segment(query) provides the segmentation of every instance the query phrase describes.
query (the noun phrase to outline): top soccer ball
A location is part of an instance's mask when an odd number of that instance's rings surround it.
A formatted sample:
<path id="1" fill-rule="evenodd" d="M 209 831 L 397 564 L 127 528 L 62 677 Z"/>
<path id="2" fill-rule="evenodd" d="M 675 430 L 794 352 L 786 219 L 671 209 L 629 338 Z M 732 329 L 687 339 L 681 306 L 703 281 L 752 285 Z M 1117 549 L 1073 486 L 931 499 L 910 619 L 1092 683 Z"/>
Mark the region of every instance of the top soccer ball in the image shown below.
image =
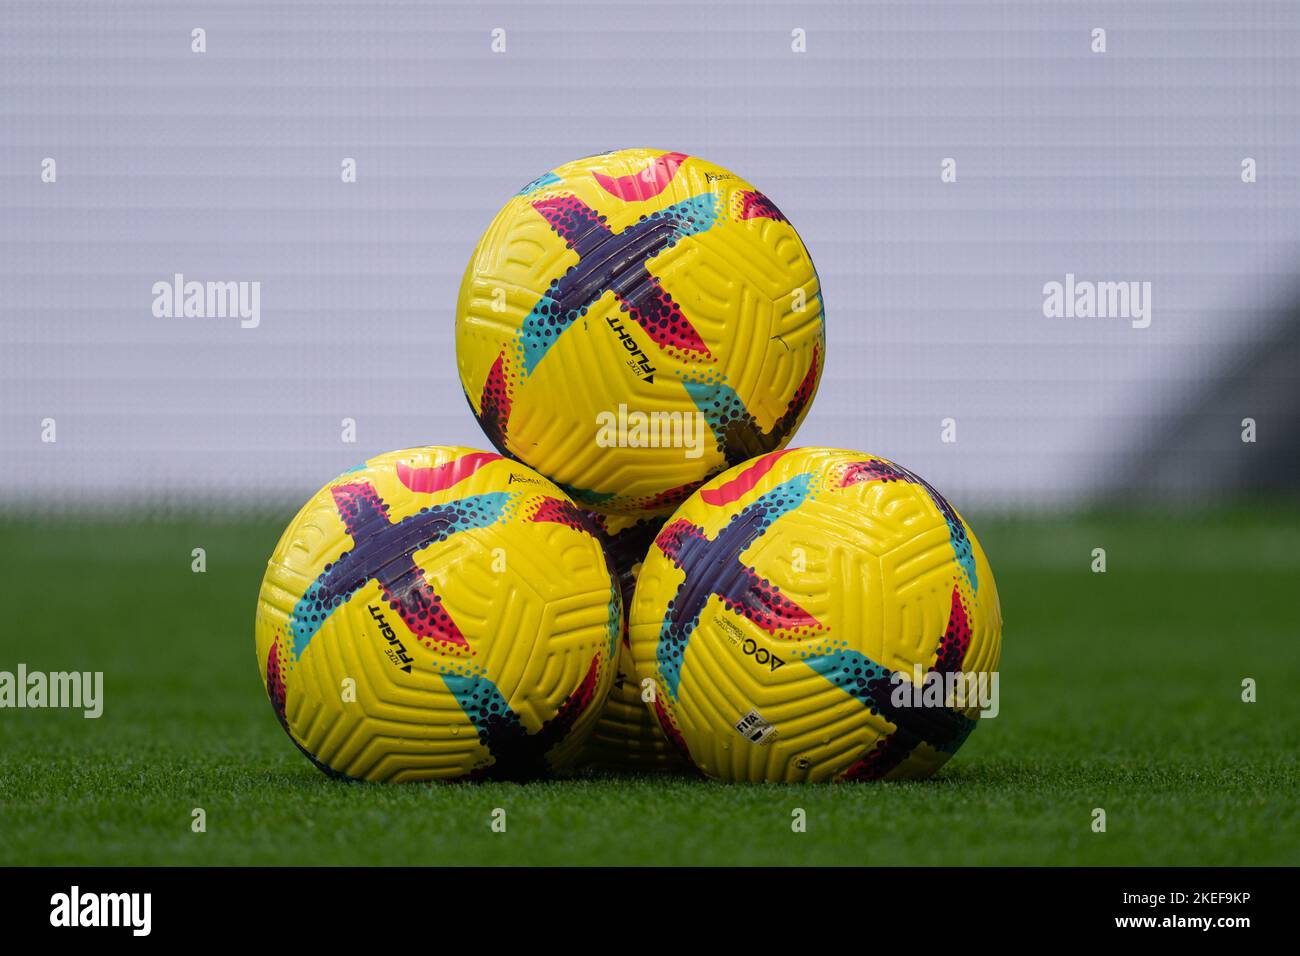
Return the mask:
<path id="1" fill-rule="evenodd" d="M 630 148 L 572 162 L 533 180 L 504 206 L 480 240 L 463 278 L 457 313 L 457 358 L 462 385 L 484 431 L 499 450 L 536 468 L 566 490 L 580 505 L 615 514 L 667 514 L 707 478 L 737 463 L 783 446 L 800 422 L 816 390 L 824 354 L 823 312 L 818 277 L 803 242 L 780 210 L 755 187 L 724 169 L 693 156 Z"/>
<path id="2" fill-rule="evenodd" d="M 698 490 L 666 523 L 641 566 L 630 614 L 630 643 L 637 672 L 656 681 L 655 712 L 671 739 L 708 775 L 730 780 L 805 781 L 925 777 L 953 754 L 976 725 L 981 707 L 991 703 L 1001 640 L 1001 615 L 992 572 L 970 528 L 937 489 L 903 467 L 871 455 L 819 447 L 774 452 L 721 474 Z"/>

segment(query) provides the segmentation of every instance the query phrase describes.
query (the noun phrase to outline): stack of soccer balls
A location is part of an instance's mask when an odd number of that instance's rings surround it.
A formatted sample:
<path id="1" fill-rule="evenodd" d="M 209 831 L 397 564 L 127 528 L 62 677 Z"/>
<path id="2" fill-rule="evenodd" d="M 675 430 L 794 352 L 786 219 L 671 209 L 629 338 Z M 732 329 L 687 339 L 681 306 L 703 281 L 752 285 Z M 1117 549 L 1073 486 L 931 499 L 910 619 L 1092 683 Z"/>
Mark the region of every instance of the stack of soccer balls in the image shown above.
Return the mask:
<path id="1" fill-rule="evenodd" d="M 926 776 L 952 755 L 976 723 L 978 703 L 950 695 L 919 707 L 919 685 L 960 675 L 987 676 L 998 666 L 1001 620 L 991 571 L 967 524 L 938 492 L 914 473 L 876 456 L 823 448 L 782 450 L 810 407 L 826 349 L 821 292 L 812 261 L 793 226 L 770 200 L 740 177 L 696 157 L 634 148 L 583 159 L 536 178 L 509 201 L 488 227 L 465 272 L 456 318 L 457 362 L 466 397 L 495 452 L 433 445 L 380 455 L 331 481 L 293 519 L 268 563 L 255 618 L 258 663 L 273 710 L 293 742 L 326 774 L 364 780 L 526 779 L 576 769 L 700 772 L 728 780 L 808 781 Z"/>

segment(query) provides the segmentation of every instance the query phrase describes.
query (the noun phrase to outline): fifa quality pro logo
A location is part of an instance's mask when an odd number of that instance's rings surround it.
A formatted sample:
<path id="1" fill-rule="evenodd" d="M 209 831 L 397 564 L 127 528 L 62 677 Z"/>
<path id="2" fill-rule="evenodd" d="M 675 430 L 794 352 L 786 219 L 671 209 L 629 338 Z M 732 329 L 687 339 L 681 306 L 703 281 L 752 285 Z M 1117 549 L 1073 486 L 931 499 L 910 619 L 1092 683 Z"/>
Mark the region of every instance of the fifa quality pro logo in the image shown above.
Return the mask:
<path id="1" fill-rule="evenodd" d="M 748 713 L 741 717 L 734 726 L 738 733 L 754 744 L 763 744 L 777 737 L 777 729 L 755 709 L 751 709 Z"/>

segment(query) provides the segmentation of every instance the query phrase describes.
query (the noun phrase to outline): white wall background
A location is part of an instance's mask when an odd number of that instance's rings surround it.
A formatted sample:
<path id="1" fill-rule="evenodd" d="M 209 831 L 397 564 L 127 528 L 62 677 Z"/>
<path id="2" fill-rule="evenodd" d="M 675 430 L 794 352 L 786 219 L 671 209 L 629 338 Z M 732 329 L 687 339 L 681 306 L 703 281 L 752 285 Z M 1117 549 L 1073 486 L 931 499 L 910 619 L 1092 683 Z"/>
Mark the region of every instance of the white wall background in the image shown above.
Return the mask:
<path id="1" fill-rule="evenodd" d="M 888 455 L 925 475 L 959 502 L 1046 506 L 1082 502 L 1160 435 L 1232 355 L 1267 336 L 1293 286 L 1300 235 L 1300 4 L 1292 2 L 936 3 L 606 2 L 492 3 L 107 3 L 5 0 L 0 22 L 0 502 L 48 507 L 298 502 L 338 471 L 382 450 L 424 443 L 486 444 L 462 399 L 452 359 L 453 307 L 462 270 L 482 228 L 511 192 L 559 162 L 615 146 L 650 145 L 702 155 L 754 180 L 798 226 L 824 282 L 830 348 L 821 391 L 796 444 L 834 444 Z M 1043 318 L 1041 286 L 1069 271 L 1082 278 L 1153 282 L 1153 324 Z M 261 281 L 262 323 L 153 318 L 151 284 L 178 271 L 193 279 Z M 958 420 L 957 444 L 939 442 L 942 418 Z M 208 53 L 190 53 L 192 27 L 206 28 Z M 958 182 L 940 183 L 942 158 L 957 158 Z M 358 183 L 339 181 L 344 156 L 358 160 Z M 339 441 L 344 416 L 358 420 L 357 444 Z M 40 182 L 42 158 L 57 159 L 58 183 Z M 1240 161 L 1257 160 L 1259 182 L 1241 183 Z M 1092 28 L 1107 29 L 1107 53 L 1090 52 Z M 506 53 L 491 53 L 491 29 L 506 29 Z M 807 53 L 791 52 L 793 28 L 807 30 Z M 40 442 L 45 417 L 57 420 L 57 443 Z M 1227 423 L 1268 410 L 1224 408 Z"/>

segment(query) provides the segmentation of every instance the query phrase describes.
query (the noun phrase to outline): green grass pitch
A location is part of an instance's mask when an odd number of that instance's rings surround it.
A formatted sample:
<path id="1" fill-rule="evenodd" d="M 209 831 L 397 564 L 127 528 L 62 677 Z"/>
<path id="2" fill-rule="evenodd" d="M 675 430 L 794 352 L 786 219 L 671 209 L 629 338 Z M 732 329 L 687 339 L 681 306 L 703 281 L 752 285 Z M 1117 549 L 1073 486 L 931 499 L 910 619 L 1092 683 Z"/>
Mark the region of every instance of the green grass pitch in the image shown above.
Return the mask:
<path id="1" fill-rule="evenodd" d="M 1005 617 L 1000 717 L 985 721 L 938 777 L 922 783 L 812 786 L 728 786 L 692 779 L 592 777 L 547 783 L 385 787 L 331 782 L 311 766 L 282 734 L 264 697 L 253 660 L 253 609 L 262 568 L 282 521 L 0 520 L 0 573 L 5 584 L 0 670 L 103 670 L 105 713 L 96 721 L 68 711 L 0 710 L 0 864 L 1197 864 L 1300 863 L 1297 788 L 1300 667 L 1296 607 L 1300 567 L 1295 507 L 1190 514 L 1101 515 L 1071 520 L 973 520 L 995 570 Z M 1091 573 L 1092 548 L 1106 548 L 1107 573 Z M 191 548 L 206 548 L 207 572 L 191 572 Z M 1258 702 L 1241 702 L 1242 679 L 1258 681 Z M 206 833 L 191 832 L 193 808 L 206 812 Z M 806 833 L 792 832 L 793 809 L 807 811 Z M 1092 832 L 1092 811 L 1106 810 L 1107 832 Z M 506 832 L 491 831 L 490 815 L 505 808 Z"/>

